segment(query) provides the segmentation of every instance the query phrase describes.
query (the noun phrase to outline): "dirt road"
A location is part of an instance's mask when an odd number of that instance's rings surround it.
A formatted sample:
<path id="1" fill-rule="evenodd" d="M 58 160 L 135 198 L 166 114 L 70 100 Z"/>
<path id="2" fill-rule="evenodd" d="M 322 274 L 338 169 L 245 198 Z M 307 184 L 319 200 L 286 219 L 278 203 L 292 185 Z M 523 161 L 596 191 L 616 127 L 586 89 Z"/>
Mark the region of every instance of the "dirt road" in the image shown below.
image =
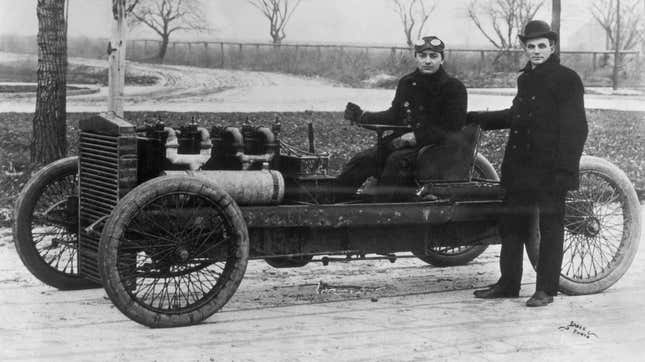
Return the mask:
<path id="1" fill-rule="evenodd" d="M 645 253 L 640 252 L 627 274 L 615 285 L 601 294 L 586 296 L 558 296 L 549 308 L 526 309 L 524 302 L 533 291 L 534 274 L 527 262 L 521 299 L 486 301 L 473 298 L 472 290 L 496 281 L 499 247 L 493 246 L 468 266 L 444 268 L 431 267 L 414 258 L 401 259 L 393 264 L 387 261 L 366 261 L 351 263 L 333 263 L 326 267 L 317 262 L 297 269 L 274 269 L 262 261 L 252 261 L 239 290 L 225 308 L 201 325 L 171 330 L 151 330 L 130 321 L 113 307 L 102 289 L 62 292 L 42 285 L 25 270 L 15 253 L 8 228 L 0 231 L 0 360 L 144 360 L 255 361 L 323 361 L 336 360 L 367 361 L 502 360 L 641 360 L 645 343 Z M 316 288 L 321 281 L 330 286 L 319 293 Z"/>
<path id="2" fill-rule="evenodd" d="M 279 111 L 341 111 L 349 100 L 360 105 L 365 109 L 376 110 L 385 109 L 392 101 L 394 89 L 366 89 L 341 87 L 327 80 L 274 73 L 201 68 L 184 66 L 162 65 L 128 62 L 128 71 L 136 75 L 158 77 L 158 83 L 151 86 L 129 86 L 125 88 L 124 105 L 125 111 L 152 111 L 239 112 Z M 585 106 L 590 109 L 614 109 L 638 111 L 645 111 L 645 96 L 613 96 L 586 94 Z M 511 106 L 514 90 L 507 90 L 503 92 L 475 89 L 469 89 L 469 110 L 503 109 Z M 98 87 L 96 93 L 75 95 L 69 95 L 67 99 L 67 112 L 99 112 L 107 109 L 107 87 Z M 34 93 L 12 94 L 0 94 L 0 112 L 33 112 L 35 108 L 35 97 Z M 69 63 L 101 67 L 107 67 L 107 63 L 102 60 L 71 58 Z M 0 52 L 0 61 L 16 61 L 25 55 Z"/>
<path id="3" fill-rule="evenodd" d="M 62 292 L 45 286 L 31 276 L 21 264 L 13 246 L 9 229 L 0 229 L 0 360 L 85 361 L 110 360 L 291 361 L 322 361 L 537 360 L 640 360 L 645 348 L 645 254 L 640 252 L 627 274 L 613 287 L 598 295 L 573 297 L 559 296 L 549 308 L 531 309 L 524 307 L 524 302 L 533 292 L 534 273 L 527 262 L 521 299 L 485 301 L 472 298 L 473 289 L 494 282 L 498 274 L 498 247 L 492 247 L 468 266 L 445 268 L 431 267 L 414 258 L 402 259 L 393 264 L 386 261 L 365 261 L 347 264 L 337 263 L 324 267 L 319 262 L 295 269 L 274 269 L 262 261 L 252 261 L 239 290 L 225 308 L 201 325 L 173 330 L 150 330 L 129 320 L 113 307 L 102 289 Z M 392 90 L 344 89 L 320 80 L 308 80 L 283 75 L 207 70 L 206 76 L 190 68 L 165 66 L 141 71 L 161 72 L 158 86 L 127 89 L 126 110 L 155 109 L 203 111 L 338 110 L 350 99 L 367 108 L 381 109 L 391 101 Z M 69 97 L 69 111 L 101 111 L 106 101 L 101 91 L 93 95 Z M 34 103 L 31 95 L 15 95 L 10 99 L 0 99 L 0 112 L 12 111 L 33 112 Z M 510 95 L 486 95 L 479 99 L 471 96 L 470 109 L 495 108 L 495 102 L 510 104 Z M 321 281 L 330 287 L 322 290 L 316 288 Z"/>

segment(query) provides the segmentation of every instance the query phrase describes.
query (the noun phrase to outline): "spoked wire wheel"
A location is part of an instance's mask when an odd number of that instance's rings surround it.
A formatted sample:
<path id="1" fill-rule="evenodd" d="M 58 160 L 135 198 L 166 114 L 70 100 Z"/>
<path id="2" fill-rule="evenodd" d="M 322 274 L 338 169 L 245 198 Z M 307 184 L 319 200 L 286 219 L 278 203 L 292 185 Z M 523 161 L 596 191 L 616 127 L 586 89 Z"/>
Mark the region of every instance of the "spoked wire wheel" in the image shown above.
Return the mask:
<path id="1" fill-rule="evenodd" d="M 414 255 L 425 262 L 439 267 L 465 265 L 483 253 L 487 249 L 488 245 L 469 245 L 453 246 L 443 245 L 439 243 L 429 245 L 425 251 L 413 251 Z M 476 156 L 473 171 L 473 179 L 484 180 L 499 181 L 499 178 L 494 168 L 484 156 L 478 153 Z"/>
<path id="2" fill-rule="evenodd" d="M 248 258 L 248 233 L 239 208 L 227 194 L 214 186 L 194 178 L 181 176 L 158 178 L 143 184 L 133 190 L 120 201 L 103 231 L 100 246 L 100 265 L 105 288 L 114 304 L 128 317 L 149 327 L 171 327 L 195 324 L 207 318 L 221 308 L 235 292 L 244 274 Z"/>
<path id="3" fill-rule="evenodd" d="M 560 289 L 567 294 L 588 294 L 600 292 L 617 282 L 631 265 L 637 251 L 640 238 L 641 224 L 640 207 L 638 199 L 632 185 L 623 172 L 610 163 L 600 158 L 586 156 L 581 159 L 580 170 L 580 185 L 579 190 L 568 192 L 565 209 L 565 235 L 563 249 L 563 259 L 561 268 Z M 533 265 L 537 265 L 538 248 L 527 248 Z"/>
<path id="4" fill-rule="evenodd" d="M 98 285 L 79 277 L 78 238 L 78 157 L 70 157 L 53 162 L 46 166 L 33 176 L 23 189 L 17 199 L 13 232 L 16 249 L 23 263 L 31 273 L 44 283 L 62 290 L 94 287 Z"/>

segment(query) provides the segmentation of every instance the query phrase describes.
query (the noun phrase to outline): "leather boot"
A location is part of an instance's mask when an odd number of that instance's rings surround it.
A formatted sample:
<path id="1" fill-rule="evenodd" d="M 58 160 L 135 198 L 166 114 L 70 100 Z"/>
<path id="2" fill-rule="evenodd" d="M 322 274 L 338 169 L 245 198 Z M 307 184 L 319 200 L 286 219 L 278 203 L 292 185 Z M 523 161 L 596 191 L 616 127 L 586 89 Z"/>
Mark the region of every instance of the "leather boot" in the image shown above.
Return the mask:
<path id="1" fill-rule="evenodd" d="M 553 302 L 553 296 L 547 294 L 546 292 L 538 290 L 534 294 L 528 301 L 527 299 L 526 305 L 529 307 L 540 307 L 545 306 Z"/>
<path id="2" fill-rule="evenodd" d="M 509 290 L 503 287 L 498 284 L 496 284 L 486 289 L 476 290 L 474 294 L 476 298 L 488 299 L 503 298 L 515 298 L 519 297 L 519 290 L 515 291 L 516 290 Z"/>

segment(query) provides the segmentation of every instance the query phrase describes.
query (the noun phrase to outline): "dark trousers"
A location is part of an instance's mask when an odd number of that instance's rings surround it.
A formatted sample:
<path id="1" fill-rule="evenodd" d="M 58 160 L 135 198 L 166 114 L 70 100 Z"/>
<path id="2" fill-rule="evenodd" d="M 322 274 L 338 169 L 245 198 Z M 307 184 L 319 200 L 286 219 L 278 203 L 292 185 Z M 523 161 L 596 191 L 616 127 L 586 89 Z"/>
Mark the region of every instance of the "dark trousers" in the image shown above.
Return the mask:
<path id="1" fill-rule="evenodd" d="M 519 291 L 521 283 L 523 260 L 523 246 L 534 233 L 534 222 L 536 212 L 538 217 L 540 245 L 537 272 L 536 291 L 541 290 L 550 295 L 556 295 L 558 290 L 562 259 L 564 234 L 564 215 L 566 191 L 560 190 L 536 190 L 524 192 L 507 192 L 505 201 L 510 211 L 501 222 L 500 232 L 502 237 L 502 244 L 500 260 L 501 277 L 498 284 L 510 291 Z"/>
<path id="2" fill-rule="evenodd" d="M 382 160 L 378 160 L 377 149 L 374 147 L 358 153 L 345 165 L 336 180 L 336 201 L 346 201 L 352 199 L 356 191 L 368 177 L 378 177 L 379 194 L 377 198 L 381 201 L 387 201 L 414 194 L 414 169 L 418 151 L 417 147 L 400 149 L 393 151 L 384 147 L 381 152 Z"/>
<path id="3" fill-rule="evenodd" d="M 415 196 L 416 186 L 414 175 L 419 147 L 412 147 L 410 148 L 403 148 L 392 152 L 387 158 L 380 178 L 378 183 L 379 187 L 379 201 L 383 202 L 394 201 L 405 201 Z"/>
<path id="4" fill-rule="evenodd" d="M 360 152 L 353 156 L 344 166 L 341 172 L 336 179 L 334 193 L 337 202 L 347 201 L 352 199 L 356 191 L 369 176 L 377 177 L 380 168 L 377 156 L 377 149 L 374 147 Z"/>

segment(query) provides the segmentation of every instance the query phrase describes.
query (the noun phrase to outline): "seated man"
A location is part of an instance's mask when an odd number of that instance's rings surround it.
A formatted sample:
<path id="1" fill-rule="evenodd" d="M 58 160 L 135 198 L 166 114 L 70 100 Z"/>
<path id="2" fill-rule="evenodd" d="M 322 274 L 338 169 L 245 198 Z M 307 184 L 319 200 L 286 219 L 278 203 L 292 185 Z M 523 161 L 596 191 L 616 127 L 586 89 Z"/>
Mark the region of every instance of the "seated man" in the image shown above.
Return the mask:
<path id="1" fill-rule="evenodd" d="M 452 134 L 461 130 L 466 121 L 467 103 L 467 90 L 460 81 L 449 76 L 442 67 L 444 60 L 444 43 L 436 36 L 427 36 L 416 43 L 414 48 L 417 67 L 415 71 L 405 76 L 399 81 L 392 105 L 388 110 L 380 112 L 365 112 L 358 106 L 349 102 L 345 111 L 345 118 L 356 123 L 407 125 L 411 126 L 412 132 L 386 137 L 381 154 L 385 162 L 382 174 L 378 174 L 381 167 L 377 158 L 378 153 L 375 147 L 364 151 L 354 156 L 345 166 L 337 179 L 339 201 L 345 201 L 352 198 L 358 187 L 370 176 L 379 178 L 379 199 L 385 201 L 404 198 L 414 186 L 414 173 L 418 151 L 423 147 L 429 145 L 440 146 L 448 140 Z"/>

